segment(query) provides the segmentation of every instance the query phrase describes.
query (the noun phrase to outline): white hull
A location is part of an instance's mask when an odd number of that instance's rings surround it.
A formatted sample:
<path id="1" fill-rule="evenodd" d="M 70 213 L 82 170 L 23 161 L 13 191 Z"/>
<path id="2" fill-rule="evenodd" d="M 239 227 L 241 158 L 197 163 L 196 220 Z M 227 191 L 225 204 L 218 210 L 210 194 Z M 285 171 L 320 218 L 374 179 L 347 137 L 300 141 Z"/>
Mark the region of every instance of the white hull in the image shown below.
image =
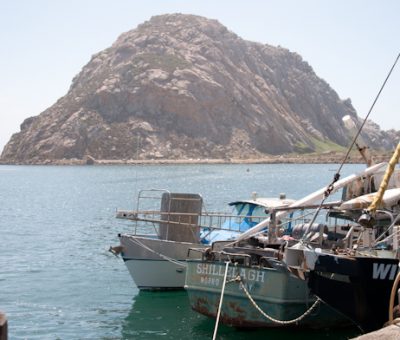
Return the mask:
<path id="1" fill-rule="evenodd" d="M 186 268 L 164 260 L 153 260 L 137 259 L 135 260 L 128 260 L 124 262 L 133 280 L 138 288 L 144 290 L 169 289 L 179 289 L 183 288 L 185 279 Z"/>
<path id="2" fill-rule="evenodd" d="M 184 285 L 187 265 L 186 260 L 189 248 L 203 248 L 203 245 L 193 243 L 162 240 L 144 236 L 124 235 L 120 235 L 120 240 L 123 250 L 121 254 L 124 261 L 134 282 L 139 289 L 147 290 L 170 289 L 183 289 Z M 200 257 L 200 253 L 192 252 L 196 257 Z"/>

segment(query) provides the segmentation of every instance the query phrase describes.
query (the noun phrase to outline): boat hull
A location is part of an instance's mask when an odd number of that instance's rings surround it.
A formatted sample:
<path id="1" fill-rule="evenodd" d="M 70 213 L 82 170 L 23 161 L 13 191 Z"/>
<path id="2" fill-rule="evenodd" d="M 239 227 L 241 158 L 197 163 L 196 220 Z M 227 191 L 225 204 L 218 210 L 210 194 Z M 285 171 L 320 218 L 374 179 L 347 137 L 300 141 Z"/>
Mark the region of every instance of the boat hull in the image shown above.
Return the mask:
<path id="1" fill-rule="evenodd" d="M 311 295 L 306 282 L 299 279 L 288 271 L 284 265 L 276 268 L 253 268 L 232 265 L 228 268 L 227 277 L 220 317 L 221 322 L 228 325 L 243 328 L 258 327 L 282 327 L 286 326 L 318 328 L 348 324 L 347 320 L 329 307 L 322 303 L 307 316 L 295 323 L 289 324 L 284 322 L 296 319 L 304 314 L 314 303 L 316 298 Z M 207 262 L 199 260 L 189 260 L 186 277 L 185 288 L 187 290 L 192 309 L 204 315 L 215 318 L 218 310 L 226 264 L 219 262 Z M 232 280 L 239 275 L 244 286 L 260 309 L 271 317 L 282 322 L 272 321 L 261 314 L 247 296 L 243 288 L 238 281 Z"/>
<path id="2" fill-rule="evenodd" d="M 331 255 L 320 256 L 315 264 L 315 268 L 310 273 L 309 286 L 313 293 L 318 296 L 329 305 L 348 317 L 364 331 L 367 332 L 381 328 L 388 319 L 388 315 L 390 294 L 398 268 L 399 260 L 390 258 L 364 257 L 346 257 Z"/>
<path id="3" fill-rule="evenodd" d="M 121 245 L 123 250 L 121 253 L 122 258 L 134 282 L 139 289 L 144 290 L 162 290 L 183 289 L 185 280 L 186 266 L 186 260 L 189 248 L 203 248 L 204 246 L 199 244 L 164 240 L 143 236 L 129 235 L 123 234 L 119 236 Z M 193 255 L 199 257 L 200 253 L 193 253 Z"/>

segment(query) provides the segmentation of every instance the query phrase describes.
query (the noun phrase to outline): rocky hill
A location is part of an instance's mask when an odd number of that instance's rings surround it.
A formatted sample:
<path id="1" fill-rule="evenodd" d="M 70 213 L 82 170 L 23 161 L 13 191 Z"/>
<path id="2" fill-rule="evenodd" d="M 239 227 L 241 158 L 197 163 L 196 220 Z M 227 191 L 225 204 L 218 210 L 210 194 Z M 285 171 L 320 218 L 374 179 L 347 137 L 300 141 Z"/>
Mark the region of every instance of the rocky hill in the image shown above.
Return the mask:
<path id="1" fill-rule="evenodd" d="M 358 120 L 357 115 L 349 99 L 342 101 L 327 82 L 317 76 L 311 67 L 301 56 L 286 49 L 243 40 L 216 21 L 192 15 L 173 14 L 153 17 L 133 30 L 122 34 L 112 46 L 96 54 L 74 79 L 68 93 L 40 115 L 26 119 L 21 125 L 21 131 L 14 134 L 1 155 L 2 162 L 21 163 L 41 163 L 63 159 L 83 159 L 89 156 L 98 159 L 153 159 L 228 158 L 246 159 L 286 153 L 302 153 L 344 149 L 349 143 L 349 136 L 342 123 L 342 116 L 349 115 Z M 373 148 L 390 148 L 399 135 L 396 131 L 385 132 L 370 121 L 364 136 Z"/>

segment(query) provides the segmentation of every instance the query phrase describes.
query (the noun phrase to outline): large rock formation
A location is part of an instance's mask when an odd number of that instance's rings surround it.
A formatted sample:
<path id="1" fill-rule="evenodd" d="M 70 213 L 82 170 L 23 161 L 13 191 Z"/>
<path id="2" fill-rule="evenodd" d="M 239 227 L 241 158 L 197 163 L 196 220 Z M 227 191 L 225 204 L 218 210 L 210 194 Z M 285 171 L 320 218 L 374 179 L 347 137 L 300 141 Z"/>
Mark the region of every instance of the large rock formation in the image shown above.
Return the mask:
<path id="1" fill-rule="evenodd" d="M 333 89 L 315 74 L 312 68 L 297 54 L 286 49 L 243 40 L 216 21 L 192 15 L 173 14 L 153 17 L 135 29 L 121 35 L 111 47 L 95 55 L 74 79 L 68 93 L 40 115 L 26 119 L 21 126 L 21 132 L 14 134 L 2 153 L 2 162 L 39 163 L 50 160 L 92 157 L 96 159 L 111 159 L 259 158 L 266 154 L 297 153 L 338 149 L 349 145 L 349 136 L 342 123 L 342 116 L 349 115 L 358 119 L 350 100 L 341 100 Z M 393 136 L 382 131 L 371 123 L 373 133 L 364 135 L 374 147 L 391 147 Z"/>

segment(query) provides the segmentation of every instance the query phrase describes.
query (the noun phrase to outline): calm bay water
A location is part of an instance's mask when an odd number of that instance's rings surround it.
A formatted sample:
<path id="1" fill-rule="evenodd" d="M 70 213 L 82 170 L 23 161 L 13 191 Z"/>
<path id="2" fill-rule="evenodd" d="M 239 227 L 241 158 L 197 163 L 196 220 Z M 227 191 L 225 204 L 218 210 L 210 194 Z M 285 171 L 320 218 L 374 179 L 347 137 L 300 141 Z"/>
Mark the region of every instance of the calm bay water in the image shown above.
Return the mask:
<path id="1" fill-rule="evenodd" d="M 87 166 L 0 166 L 0 309 L 8 315 L 9 339 L 212 339 L 215 321 L 191 311 L 185 291 L 175 292 L 139 292 L 133 283 L 121 259 L 108 252 L 109 245 L 118 245 L 117 233 L 130 231 L 129 223 L 119 221 L 114 218 L 116 208 L 133 209 L 138 189 L 161 188 L 176 192 L 202 193 L 208 210 L 224 210 L 228 202 L 249 197 L 254 190 L 261 196 L 277 196 L 284 191 L 289 198 L 299 198 L 330 183 L 339 165 L 239 165 Z M 292 338 L 294 330 L 267 330 L 243 331 L 220 325 L 218 339 Z M 296 339 L 308 338 L 344 339 L 357 334 L 356 330 L 333 331 L 295 331 Z M 348 165 L 343 170 L 342 176 L 363 169 L 364 165 Z"/>

